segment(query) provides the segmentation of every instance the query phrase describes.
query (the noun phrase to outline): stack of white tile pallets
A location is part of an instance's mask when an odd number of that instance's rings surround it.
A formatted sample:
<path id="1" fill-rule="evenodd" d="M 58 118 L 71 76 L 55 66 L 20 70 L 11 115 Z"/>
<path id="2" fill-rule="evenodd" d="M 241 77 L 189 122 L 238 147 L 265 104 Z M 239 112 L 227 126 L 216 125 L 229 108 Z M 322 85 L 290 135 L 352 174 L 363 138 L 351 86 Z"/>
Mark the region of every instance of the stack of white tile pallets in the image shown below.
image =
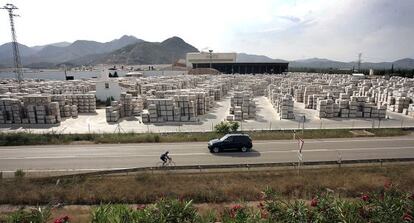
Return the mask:
<path id="1" fill-rule="evenodd" d="M 135 116 L 141 115 L 142 112 L 144 108 L 144 98 L 140 96 L 136 97 L 135 96 L 132 100 L 133 107 L 132 110 L 132 115 Z"/>
<path id="2" fill-rule="evenodd" d="M 71 115 L 72 114 L 65 115 L 68 113 L 65 113 L 65 108 L 64 108 L 66 104 L 66 100 L 65 95 L 60 95 L 54 94 L 56 95 L 51 95 L 51 100 L 52 102 L 56 102 L 58 103 L 61 117 L 70 117 Z"/>
<path id="3" fill-rule="evenodd" d="M 281 118 L 284 119 L 294 119 L 294 104 L 293 97 L 290 95 L 283 95 L 279 100 L 278 107 L 277 111 L 278 111 Z"/>
<path id="4" fill-rule="evenodd" d="M 197 109 L 197 104 L 195 101 L 196 97 L 193 95 L 179 95 L 174 97 L 177 108 L 177 112 L 178 114 L 173 113 L 175 117 L 180 117 L 178 121 L 184 122 L 189 121 L 196 121 L 197 112 L 198 108 Z"/>
<path id="5" fill-rule="evenodd" d="M 120 116 L 120 110 L 119 106 L 118 101 L 111 101 L 111 106 L 106 107 L 106 118 L 107 122 L 117 122 L 119 120 Z"/>
<path id="6" fill-rule="evenodd" d="M 58 102 L 52 102 L 51 96 L 39 95 L 27 95 L 22 98 L 24 106 L 24 119 L 29 119 L 22 121 L 25 123 L 36 124 L 55 124 L 61 122 L 61 114 L 59 104 Z"/>
<path id="7" fill-rule="evenodd" d="M 96 100 L 94 95 L 92 94 L 75 94 L 71 95 L 65 95 L 69 105 L 76 105 L 78 110 L 78 113 L 96 113 Z"/>
<path id="8" fill-rule="evenodd" d="M 305 104 L 305 108 L 313 109 L 313 102 L 309 103 L 308 100 L 309 100 L 309 96 L 311 96 L 320 92 L 320 90 L 318 86 L 306 86 L 303 95 L 303 101 Z"/>
<path id="9" fill-rule="evenodd" d="M 294 90 L 294 98 L 296 102 L 303 103 L 304 101 L 304 94 L 305 90 L 304 87 L 300 86 L 299 88 Z"/>
<path id="10" fill-rule="evenodd" d="M 59 104 L 58 102 L 51 102 L 48 107 L 47 112 L 45 118 L 45 123 L 48 124 L 53 124 L 60 123 L 61 121 L 61 116 Z"/>
<path id="11" fill-rule="evenodd" d="M 71 112 L 72 118 L 77 118 L 79 113 L 79 110 L 77 105 L 71 105 Z"/>
<path id="12" fill-rule="evenodd" d="M 131 94 L 123 93 L 121 93 L 120 98 L 120 102 L 118 106 L 119 106 L 120 117 L 131 117 L 133 112 L 133 105 L 132 100 L 133 98 Z"/>
<path id="13" fill-rule="evenodd" d="M 323 99 L 321 100 L 317 100 L 317 117 L 322 118 L 332 118 L 334 114 L 333 101 L 334 100 L 328 99 Z"/>
<path id="14" fill-rule="evenodd" d="M 231 103 L 230 114 L 234 114 L 234 119 L 235 121 L 239 121 L 247 119 L 254 119 L 256 116 L 256 106 L 255 102 L 252 97 L 251 98 L 252 93 L 248 91 L 241 91 L 233 93 L 235 94 L 231 97 L 230 102 Z"/>
<path id="15" fill-rule="evenodd" d="M 1 98 L 0 101 L 0 123 L 12 124 L 13 123 L 21 123 L 21 104 L 20 100 L 13 98 Z"/>
<path id="16" fill-rule="evenodd" d="M 175 96 L 179 99 L 175 102 L 173 98 L 161 99 L 148 99 L 148 110 L 150 114 L 150 122 L 155 123 L 165 122 L 184 121 L 182 122 L 191 121 L 195 121 L 196 110 L 194 101 L 190 101 L 190 96 L 187 95 L 183 96 Z"/>
<path id="17" fill-rule="evenodd" d="M 197 110 L 196 111 L 196 115 L 202 115 L 206 114 L 207 108 L 205 108 L 210 106 L 206 104 L 209 102 L 207 101 L 206 103 L 206 100 L 207 94 L 203 92 L 196 92 L 192 93 L 189 93 L 194 96 Z"/>

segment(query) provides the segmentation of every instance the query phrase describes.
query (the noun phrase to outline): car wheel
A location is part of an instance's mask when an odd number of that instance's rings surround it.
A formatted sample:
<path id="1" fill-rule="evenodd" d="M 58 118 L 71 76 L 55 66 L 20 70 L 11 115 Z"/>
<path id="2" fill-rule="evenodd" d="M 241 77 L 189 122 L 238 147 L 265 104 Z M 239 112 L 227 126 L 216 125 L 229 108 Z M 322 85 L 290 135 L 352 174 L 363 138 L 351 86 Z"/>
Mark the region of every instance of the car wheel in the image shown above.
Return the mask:
<path id="1" fill-rule="evenodd" d="M 214 147 L 212 150 L 213 153 L 217 153 L 221 151 L 220 150 L 218 147 Z"/>
<path id="2" fill-rule="evenodd" d="M 241 150 L 242 152 L 246 152 L 250 150 L 246 147 L 242 147 Z"/>

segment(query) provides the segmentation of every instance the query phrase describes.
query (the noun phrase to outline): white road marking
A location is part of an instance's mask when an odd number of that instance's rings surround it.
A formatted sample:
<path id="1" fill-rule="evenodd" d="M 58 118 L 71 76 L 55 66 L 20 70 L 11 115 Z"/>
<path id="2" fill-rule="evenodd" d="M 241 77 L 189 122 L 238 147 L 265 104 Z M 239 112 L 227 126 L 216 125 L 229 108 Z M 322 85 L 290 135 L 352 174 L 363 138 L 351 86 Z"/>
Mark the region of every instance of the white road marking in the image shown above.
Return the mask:
<path id="1" fill-rule="evenodd" d="M 159 157 L 159 154 L 124 155 L 105 155 L 87 154 L 82 155 L 62 156 L 44 156 L 22 157 L 8 157 L 0 158 L 0 160 L 25 160 L 46 159 L 63 159 L 86 158 L 115 158 L 148 157 Z M 379 147 L 381 148 L 375 147 L 365 147 L 363 148 L 336 149 L 307 149 L 309 150 L 304 149 L 302 153 L 321 152 L 328 152 L 345 151 L 349 151 L 380 150 L 395 150 L 414 149 L 414 147 Z M 171 153 L 171 157 L 178 156 L 211 156 L 214 154 L 208 153 Z M 276 153 L 295 153 L 299 150 L 285 150 L 281 151 L 277 150 L 271 151 L 256 151 L 261 154 Z M 244 153 L 220 153 L 223 154 L 236 154 L 241 155 Z"/>

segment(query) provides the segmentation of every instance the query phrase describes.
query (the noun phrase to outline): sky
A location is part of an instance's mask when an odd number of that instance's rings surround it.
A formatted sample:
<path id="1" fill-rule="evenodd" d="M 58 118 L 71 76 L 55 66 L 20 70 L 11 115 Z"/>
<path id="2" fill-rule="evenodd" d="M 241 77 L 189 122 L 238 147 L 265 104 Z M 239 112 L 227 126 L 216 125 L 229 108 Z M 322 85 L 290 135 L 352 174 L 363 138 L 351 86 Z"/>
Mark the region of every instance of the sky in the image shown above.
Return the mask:
<path id="1" fill-rule="evenodd" d="M 362 60 L 371 62 L 390 61 L 408 57 L 414 58 L 414 0 L 238 0 L 105 0 L 0 0 L 0 7 L 10 2 L 20 8 L 15 12 L 21 16 L 15 18 L 17 37 L 19 42 L 29 46 L 42 45 L 62 41 L 89 40 L 107 42 L 125 35 L 133 35 L 141 39 L 153 42 L 160 41 L 176 35 L 200 50 L 211 49 L 215 52 L 241 52 L 265 55 L 273 58 L 291 60 L 317 57 L 343 61 L 357 61 L 358 53 L 362 53 Z M 0 10 L 0 44 L 11 41 L 9 20 L 6 10 Z"/>

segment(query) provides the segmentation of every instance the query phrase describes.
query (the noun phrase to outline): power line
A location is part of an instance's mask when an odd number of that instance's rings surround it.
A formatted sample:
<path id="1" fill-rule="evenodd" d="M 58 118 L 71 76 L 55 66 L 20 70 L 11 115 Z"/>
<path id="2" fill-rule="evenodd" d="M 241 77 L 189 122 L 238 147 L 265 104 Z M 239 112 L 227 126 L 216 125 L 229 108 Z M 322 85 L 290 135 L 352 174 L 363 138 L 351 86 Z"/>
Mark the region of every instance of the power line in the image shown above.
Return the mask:
<path id="1" fill-rule="evenodd" d="M 14 17 L 20 16 L 18 15 L 13 13 L 13 11 L 18 9 L 17 7 L 12 4 L 7 4 L 2 8 L 0 8 L 0 9 L 4 9 L 8 11 L 9 15 L 11 29 L 12 37 L 13 58 L 14 59 L 15 71 L 17 79 L 19 83 L 19 87 L 21 87 L 21 83 L 23 79 L 23 76 L 22 65 L 19 50 L 14 24 Z"/>

